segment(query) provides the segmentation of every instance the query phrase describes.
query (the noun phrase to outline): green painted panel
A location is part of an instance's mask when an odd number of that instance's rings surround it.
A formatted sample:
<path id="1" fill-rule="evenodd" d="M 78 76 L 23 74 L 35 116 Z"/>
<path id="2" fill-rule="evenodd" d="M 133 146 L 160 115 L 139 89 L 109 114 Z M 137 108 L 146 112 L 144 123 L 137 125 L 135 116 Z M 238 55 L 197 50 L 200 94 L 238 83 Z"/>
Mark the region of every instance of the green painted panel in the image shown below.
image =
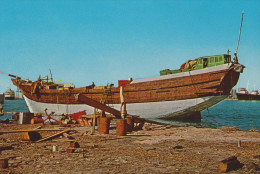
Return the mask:
<path id="1" fill-rule="evenodd" d="M 231 61 L 231 55 L 223 54 L 222 55 L 218 55 L 202 57 L 199 57 L 195 68 L 193 69 L 183 69 L 182 72 L 192 71 L 195 70 L 202 69 L 204 68 L 217 66 L 232 62 Z M 181 71 L 177 69 L 178 70 L 174 70 L 167 69 L 160 71 L 160 76 L 170 74 L 180 73 Z M 205 60 L 206 62 L 204 62 Z M 203 64 L 205 63 L 205 65 Z"/>

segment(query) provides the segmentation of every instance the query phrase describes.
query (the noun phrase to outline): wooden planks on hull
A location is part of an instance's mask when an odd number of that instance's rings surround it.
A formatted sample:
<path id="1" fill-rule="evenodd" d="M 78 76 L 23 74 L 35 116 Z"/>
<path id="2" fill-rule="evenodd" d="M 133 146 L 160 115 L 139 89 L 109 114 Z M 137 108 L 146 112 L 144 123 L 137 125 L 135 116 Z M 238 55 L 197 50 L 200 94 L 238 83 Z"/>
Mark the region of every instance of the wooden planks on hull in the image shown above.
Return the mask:
<path id="1" fill-rule="evenodd" d="M 237 81 L 239 77 L 234 77 L 233 69 L 224 69 L 224 70 L 189 76 L 168 79 L 129 84 L 124 88 L 125 103 L 140 103 L 162 101 L 168 101 L 186 99 L 197 98 L 198 96 L 217 95 L 228 93 Z M 35 85 L 31 82 L 31 86 L 23 82 L 19 81 L 15 79 L 12 79 L 13 83 L 18 86 L 26 97 L 34 101 L 45 103 L 66 104 L 80 104 L 80 102 L 74 99 L 76 94 L 84 94 L 89 98 L 95 101 L 101 101 L 102 98 L 107 89 L 105 87 L 101 89 L 89 86 L 85 87 L 68 90 L 44 89 L 39 88 L 38 90 L 34 90 Z M 111 87 L 110 92 L 110 96 L 107 101 L 108 104 L 119 104 L 120 102 L 119 87 Z"/>

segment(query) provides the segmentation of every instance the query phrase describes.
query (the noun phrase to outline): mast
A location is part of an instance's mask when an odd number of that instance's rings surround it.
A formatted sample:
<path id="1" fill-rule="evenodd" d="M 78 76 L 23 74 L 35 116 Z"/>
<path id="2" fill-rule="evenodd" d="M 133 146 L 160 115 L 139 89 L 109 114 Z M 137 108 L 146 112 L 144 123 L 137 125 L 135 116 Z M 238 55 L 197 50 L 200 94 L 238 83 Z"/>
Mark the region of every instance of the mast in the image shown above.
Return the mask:
<path id="1" fill-rule="evenodd" d="M 242 12 L 242 16 L 240 28 L 238 41 L 236 49 L 236 52 L 234 54 L 234 63 L 237 64 L 238 64 L 238 61 L 237 54 L 240 41 L 241 34 L 243 21 L 244 12 Z"/>
<path id="2" fill-rule="evenodd" d="M 52 74 L 51 69 L 49 69 L 51 77 L 51 81 L 54 83 Z"/>
<path id="3" fill-rule="evenodd" d="M 13 78 L 20 79 L 21 79 L 28 82 L 29 80 L 21 78 L 21 77 L 14 75 L 10 74 L 0 71 L 0 73 L 8 76 Z"/>

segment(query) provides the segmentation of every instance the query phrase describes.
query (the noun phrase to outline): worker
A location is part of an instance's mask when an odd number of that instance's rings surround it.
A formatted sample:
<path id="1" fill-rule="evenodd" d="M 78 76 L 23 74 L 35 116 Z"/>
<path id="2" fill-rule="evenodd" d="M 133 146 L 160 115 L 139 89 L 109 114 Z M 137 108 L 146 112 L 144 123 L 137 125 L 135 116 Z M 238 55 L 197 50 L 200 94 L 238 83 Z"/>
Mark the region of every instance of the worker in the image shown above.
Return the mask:
<path id="1" fill-rule="evenodd" d="M 238 64 L 238 60 L 237 53 L 234 53 L 234 64 Z"/>

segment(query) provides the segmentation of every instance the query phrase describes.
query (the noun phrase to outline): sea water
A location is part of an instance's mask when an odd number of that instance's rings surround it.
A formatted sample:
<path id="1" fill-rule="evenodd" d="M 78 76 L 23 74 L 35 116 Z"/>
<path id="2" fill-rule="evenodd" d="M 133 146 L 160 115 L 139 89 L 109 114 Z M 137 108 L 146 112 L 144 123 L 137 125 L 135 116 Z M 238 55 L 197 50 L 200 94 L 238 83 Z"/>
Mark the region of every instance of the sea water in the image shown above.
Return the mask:
<path id="1" fill-rule="evenodd" d="M 218 128 L 231 126 L 236 127 L 242 130 L 248 130 L 253 129 L 260 130 L 260 101 L 247 101 L 229 100 L 225 100 L 208 109 L 201 112 L 202 118 L 201 122 L 180 122 L 172 120 L 155 120 L 158 121 L 175 125 L 186 126 L 205 127 Z M 5 112 L 27 112 L 29 111 L 24 100 L 6 100 L 3 106 Z M 4 120 L 8 118 L 11 119 L 13 114 L 6 114 L 0 117 L 0 119 Z"/>
<path id="2" fill-rule="evenodd" d="M 201 116 L 202 118 L 200 122 L 183 122 L 171 120 L 166 120 L 168 121 L 163 120 L 164 123 L 168 123 L 181 126 L 187 125 L 186 126 L 204 127 L 217 128 L 228 127 L 233 126 L 231 127 L 236 127 L 242 130 L 248 130 L 253 129 L 260 130 L 260 101 L 249 101 L 229 100 L 225 100 L 201 112 Z M 155 121 L 159 121 L 158 119 Z"/>
<path id="3" fill-rule="evenodd" d="M 243 130 L 255 129 L 260 130 L 260 101 L 250 101 L 228 100 L 224 100 L 218 104 L 208 109 L 209 111 L 206 110 L 202 111 L 202 124 L 204 123 L 205 124 L 209 123 L 214 125 L 215 127 L 232 126 L 236 127 Z"/>
<path id="4" fill-rule="evenodd" d="M 4 105 L 3 103 L 3 108 L 4 112 L 29 112 L 29 110 L 25 102 L 25 100 L 5 100 Z M 14 115 L 9 113 L 7 114 L 2 115 L 4 116 L 0 116 L 0 119 L 3 120 L 8 119 L 12 119 L 12 115 Z"/>

